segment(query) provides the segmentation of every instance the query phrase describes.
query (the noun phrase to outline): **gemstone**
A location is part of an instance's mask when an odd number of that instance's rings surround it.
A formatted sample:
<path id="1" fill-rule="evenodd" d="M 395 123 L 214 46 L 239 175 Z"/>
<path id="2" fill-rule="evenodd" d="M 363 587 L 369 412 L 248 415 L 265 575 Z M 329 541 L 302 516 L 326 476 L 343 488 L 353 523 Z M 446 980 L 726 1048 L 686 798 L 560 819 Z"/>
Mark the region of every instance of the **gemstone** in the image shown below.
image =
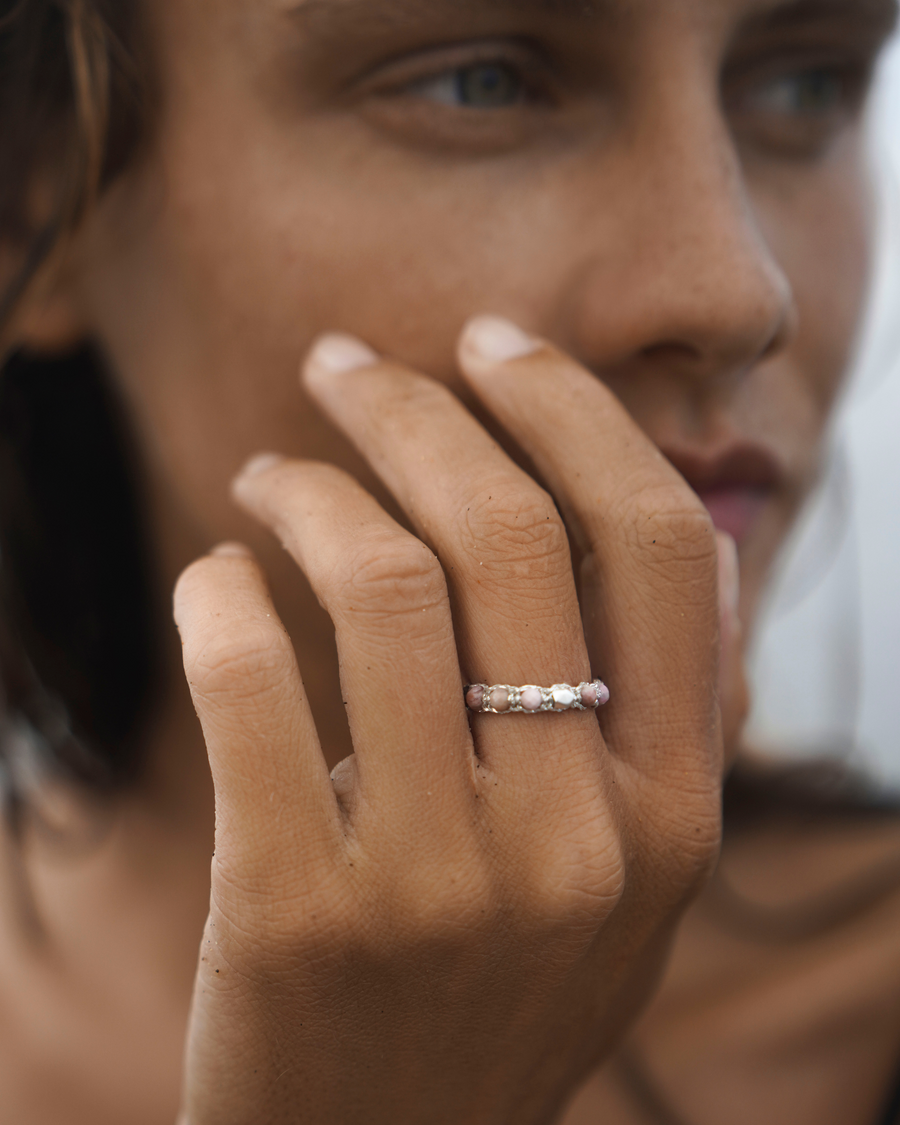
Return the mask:
<path id="1" fill-rule="evenodd" d="M 605 685 L 598 681 L 597 685 L 598 689 L 598 705 L 604 705 L 609 701 L 610 697 L 609 689 Z"/>
<path id="2" fill-rule="evenodd" d="M 568 686 L 563 685 L 554 687 L 551 692 L 551 696 L 555 708 L 561 710 L 568 709 L 572 707 L 576 700 L 575 692 Z"/>
<path id="3" fill-rule="evenodd" d="M 481 710 L 483 704 L 484 688 L 480 685 L 472 685 L 467 690 L 465 700 L 469 709 L 476 712 Z"/>
<path id="4" fill-rule="evenodd" d="M 489 699 L 490 705 L 493 710 L 499 712 L 505 712 L 509 710 L 510 704 L 508 690 L 504 687 L 495 687 L 491 690 Z"/>
<path id="5" fill-rule="evenodd" d="M 540 711 L 543 701 L 542 694 L 539 687 L 525 687 L 520 693 L 520 704 L 525 711 L 532 712 Z"/>
<path id="6" fill-rule="evenodd" d="M 598 690 L 595 684 L 589 684 L 581 687 L 581 701 L 584 706 L 591 708 L 596 706 L 598 702 Z"/>

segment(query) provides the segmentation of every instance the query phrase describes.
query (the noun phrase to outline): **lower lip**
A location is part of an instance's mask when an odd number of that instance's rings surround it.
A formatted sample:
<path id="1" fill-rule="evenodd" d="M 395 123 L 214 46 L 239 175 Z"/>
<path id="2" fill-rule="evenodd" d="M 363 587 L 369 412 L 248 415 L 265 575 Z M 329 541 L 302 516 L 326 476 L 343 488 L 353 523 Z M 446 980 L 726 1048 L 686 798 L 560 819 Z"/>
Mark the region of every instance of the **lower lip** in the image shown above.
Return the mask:
<path id="1" fill-rule="evenodd" d="M 716 528 L 731 535 L 739 546 L 744 541 L 757 521 L 768 498 L 768 491 L 744 487 L 723 487 L 699 491 L 698 495 L 708 510 Z"/>

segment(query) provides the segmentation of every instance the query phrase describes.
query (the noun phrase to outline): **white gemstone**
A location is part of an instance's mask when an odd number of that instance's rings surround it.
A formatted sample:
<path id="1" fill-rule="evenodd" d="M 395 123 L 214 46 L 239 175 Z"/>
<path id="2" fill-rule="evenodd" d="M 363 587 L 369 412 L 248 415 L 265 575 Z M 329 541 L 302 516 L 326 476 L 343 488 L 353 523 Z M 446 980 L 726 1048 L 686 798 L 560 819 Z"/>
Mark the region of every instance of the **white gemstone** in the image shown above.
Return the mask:
<path id="1" fill-rule="evenodd" d="M 562 709 L 568 709 L 576 702 L 576 696 L 572 689 L 568 687 L 555 687 L 552 691 L 552 699 L 555 706 Z"/>

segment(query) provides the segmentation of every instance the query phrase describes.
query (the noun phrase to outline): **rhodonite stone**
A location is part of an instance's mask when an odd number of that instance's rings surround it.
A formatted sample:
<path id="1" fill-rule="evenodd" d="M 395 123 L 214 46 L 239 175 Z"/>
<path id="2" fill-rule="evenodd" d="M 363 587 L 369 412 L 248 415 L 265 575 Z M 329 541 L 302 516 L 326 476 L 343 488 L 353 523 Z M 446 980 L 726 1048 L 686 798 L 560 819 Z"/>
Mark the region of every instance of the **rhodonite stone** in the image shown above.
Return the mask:
<path id="1" fill-rule="evenodd" d="M 466 705 L 473 711 L 480 711 L 483 704 L 484 688 L 480 685 L 473 685 L 468 688 L 466 695 Z"/>
<path id="2" fill-rule="evenodd" d="M 491 708 L 498 712 L 505 712 L 509 710 L 510 705 L 509 694 L 506 688 L 496 687 L 491 691 L 489 699 Z"/>
<path id="3" fill-rule="evenodd" d="M 581 702 L 586 707 L 594 707 L 598 702 L 598 689 L 594 684 L 584 686 L 581 690 Z"/>
<path id="4" fill-rule="evenodd" d="M 520 704 L 525 711 L 534 712 L 539 711 L 543 702 L 543 698 L 539 687 L 528 687 L 520 692 L 519 698 Z"/>

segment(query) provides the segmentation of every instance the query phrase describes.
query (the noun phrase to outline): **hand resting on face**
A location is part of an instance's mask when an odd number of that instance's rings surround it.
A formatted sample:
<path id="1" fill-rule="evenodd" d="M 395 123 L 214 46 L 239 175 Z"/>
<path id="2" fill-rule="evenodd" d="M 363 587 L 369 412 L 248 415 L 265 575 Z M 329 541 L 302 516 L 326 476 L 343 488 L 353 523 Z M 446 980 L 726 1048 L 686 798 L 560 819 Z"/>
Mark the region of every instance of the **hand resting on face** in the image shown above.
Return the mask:
<path id="1" fill-rule="evenodd" d="M 734 728 L 743 697 L 733 599 L 733 544 L 717 535 L 701 503 L 601 382 L 558 351 L 491 317 L 468 324 L 458 349 L 461 373 L 480 404 L 528 455 L 549 492 L 523 471 L 445 387 L 373 353 L 350 337 L 324 337 L 305 364 L 304 384 L 326 415 L 350 437 L 395 497 L 416 534 L 402 528 L 348 474 L 325 464 L 266 457 L 253 462 L 234 485 L 238 501 L 280 537 L 334 621 L 354 755 L 329 776 L 288 638 L 250 552 L 229 544 L 189 567 L 174 598 L 186 672 L 207 744 L 216 790 L 216 839 L 210 911 L 193 998 L 182 1115 L 185 1125 L 231 1122 L 379 1125 L 549 1122 L 580 1080 L 611 1048 L 654 985 L 675 923 L 711 868 L 718 850 L 722 731 L 718 686 L 721 586 L 727 726 Z M 605 710 L 529 715 L 467 714 L 462 683 L 577 683 L 601 674 L 613 693 Z M 569 536 L 582 559 L 576 583 Z"/>

